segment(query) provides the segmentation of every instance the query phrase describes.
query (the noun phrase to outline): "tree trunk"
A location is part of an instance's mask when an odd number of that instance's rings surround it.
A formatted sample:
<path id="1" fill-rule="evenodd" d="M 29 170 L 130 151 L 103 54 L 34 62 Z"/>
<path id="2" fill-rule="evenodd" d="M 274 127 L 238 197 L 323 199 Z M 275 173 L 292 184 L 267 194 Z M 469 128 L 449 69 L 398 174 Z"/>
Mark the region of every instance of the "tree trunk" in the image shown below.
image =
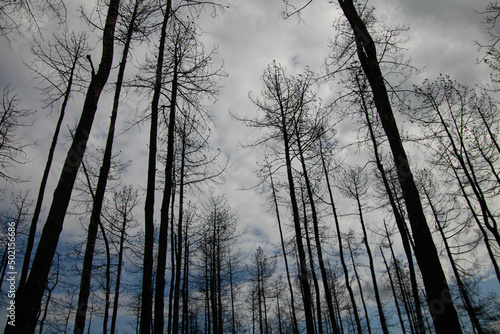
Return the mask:
<path id="1" fill-rule="evenodd" d="M 32 219 L 24 257 L 23 265 L 19 285 L 19 289 L 22 290 L 26 281 L 28 274 L 32 252 L 33 248 L 37 225 L 42 206 L 45 189 L 49 174 L 61 126 L 63 121 L 68 100 L 70 96 L 74 73 L 78 58 L 79 57 L 75 56 L 71 68 L 67 86 L 61 108 L 60 113 L 53 136 L 45 168 L 43 174 L 40 186 L 36 204 Z"/>
<path id="2" fill-rule="evenodd" d="M 352 0 L 339 0 L 340 5 L 352 28 L 356 41 L 358 58 L 372 90 L 374 101 L 391 148 L 395 165 L 397 169 L 399 181 L 405 201 L 407 211 L 415 242 L 415 255 L 421 271 L 428 299 L 429 307 L 437 334 L 452 333 L 462 333 L 457 313 L 453 304 L 444 272 L 424 214 L 420 199 L 410 168 L 407 156 L 401 140 L 385 85 L 384 78 L 379 67 L 375 45 L 364 23 L 357 12 Z"/>
<path id="3" fill-rule="evenodd" d="M 322 246 L 321 244 L 319 228 L 319 222 L 311 184 L 308 174 L 303 151 L 301 140 L 298 129 L 297 122 L 300 120 L 295 120 L 295 129 L 300 160 L 304 179 L 311 208 L 314 236 L 317 252 L 319 266 L 322 277 L 323 286 L 330 318 L 334 331 L 334 333 L 338 333 L 333 305 L 332 298 L 328 285 L 328 280 L 323 258 Z M 306 90 L 302 90 L 301 101 L 303 101 Z"/>
<path id="4" fill-rule="evenodd" d="M 105 244 L 106 252 L 106 275 L 105 298 L 105 306 L 103 324 L 103 333 L 107 333 L 108 320 L 109 316 L 110 299 L 111 281 L 110 271 L 111 269 L 111 260 L 109 243 L 105 233 L 106 232 L 101 222 L 99 225 Z"/>
<path id="5" fill-rule="evenodd" d="M 78 311 L 75 318 L 74 334 L 83 333 L 85 325 L 86 310 L 90 291 L 92 264 L 98 227 L 101 222 L 101 214 L 108 177 L 111 166 L 112 151 L 116 122 L 118 113 L 119 101 L 129 50 L 135 23 L 139 1 L 136 1 L 134 11 L 127 30 L 127 34 L 117 79 L 111 116 L 102 164 L 100 169 L 90 221 L 88 228 L 88 233 L 83 265 L 82 272 L 78 305 Z"/>
<path id="6" fill-rule="evenodd" d="M 400 271 L 399 265 L 392 246 L 392 242 L 384 220 L 384 226 L 386 230 L 387 239 L 389 246 L 394 265 L 396 274 L 397 281 L 400 288 L 400 293 L 408 320 L 410 328 L 411 334 L 416 333 L 416 330 L 414 328 L 414 323 L 412 319 L 412 314 L 409 303 L 407 295 L 405 291 L 405 287 L 403 281 L 402 275 Z"/>
<path id="7" fill-rule="evenodd" d="M 289 192 L 292 209 L 297 248 L 299 259 L 299 280 L 301 284 L 304 310 L 306 319 L 306 328 L 308 333 L 314 333 L 314 324 L 312 310 L 311 292 L 308 280 L 308 276 L 307 265 L 300 224 L 300 219 L 292 171 L 292 164 L 290 152 L 290 140 L 287 128 L 287 123 L 285 117 L 285 112 L 284 107 L 280 104 L 281 120 L 281 125 L 285 151 L 285 162 L 286 166 Z"/>
<path id="8" fill-rule="evenodd" d="M 304 225 L 305 237 L 309 258 L 310 269 L 315 291 L 316 303 L 316 308 L 317 318 L 316 325 L 318 334 L 323 334 L 323 323 L 321 311 L 322 310 L 321 305 L 321 296 L 318 281 L 314 267 L 314 259 L 309 235 L 307 213 L 305 200 L 303 192 L 303 189 L 301 189 L 301 193 L 303 209 L 303 217 Z"/>
<path id="9" fill-rule="evenodd" d="M 352 250 L 349 238 L 347 238 L 347 242 L 351 258 L 354 274 L 360 290 L 360 296 L 365 314 L 366 321 L 368 332 L 370 334 L 371 334 L 371 329 L 368 311 L 366 305 L 361 282 L 358 274 L 354 258 L 354 254 Z"/>
<path id="10" fill-rule="evenodd" d="M 384 334 L 389 334 L 386 320 L 382 305 L 382 304 L 378 287 L 373 258 L 370 246 L 369 245 L 367 233 L 362 211 L 362 208 L 357 186 L 358 185 L 354 184 L 356 198 L 361 225 L 363 233 L 363 243 L 365 244 L 367 255 L 369 260 L 369 264 L 373 285 L 377 306 L 382 329 Z"/>
<path id="11" fill-rule="evenodd" d="M 169 208 L 173 184 L 174 138 L 175 140 L 175 118 L 177 106 L 178 80 L 180 61 L 178 53 L 178 45 L 175 45 L 174 58 L 174 63 L 171 93 L 168 129 L 167 150 L 167 156 L 165 170 L 165 182 L 163 194 L 163 199 L 162 203 L 158 247 L 158 262 L 156 276 L 155 299 L 154 312 L 155 310 L 154 331 L 155 334 L 163 334 L 164 328 L 164 292 L 165 282 L 166 260 L 168 234 Z"/>
<path id="12" fill-rule="evenodd" d="M 384 254 L 382 250 L 382 248 L 380 248 L 380 249 L 387 272 L 389 279 L 391 289 L 395 303 L 395 305 L 397 312 L 400 324 L 402 331 L 403 334 L 406 334 L 406 330 L 404 325 L 404 321 L 402 315 L 399 304 L 392 276 L 390 272 L 390 269 L 388 265 Z"/>
<path id="13" fill-rule="evenodd" d="M 155 180 L 156 173 L 158 118 L 159 101 L 162 84 L 162 71 L 163 67 L 167 25 L 170 17 L 171 5 L 171 0 L 167 0 L 165 12 L 162 24 L 158 49 L 158 54 L 154 88 L 153 97 L 151 105 L 151 124 L 149 144 L 149 149 L 146 196 L 145 203 L 145 232 L 142 289 L 142 299 L 140 329 L 140 334 L 150 334 L 153 317 L 152 308 L 153 293 L 152 288 L 153 264 L 154 220 Z"/>
<path id="14" fill-rule="evenodd" d="M 180 291 L 180 285 L 182 265 L 182 256 L 183 252 L 182 248 L 183 242 L 183 214 L 184 209 L 183 205 L 184 201 L 184 189 L 185 167 L 187 140 L 186 125 L 187 121 L 185 118 L 181 138 L 181 159 L 179 188 L 179 206 L 178 210 L 177 243 L 175 262 L 175 278 L 173 306 L 173 320 L 172 333 L 177 334 L 178 332 Z"/>
<path id="15" fill-rule="evenodd" d="M 114 296 L 112 317 L 111 324 L 110 333 L 113 334 L 115 333 L 117 316 L 119 296 L 120 291 L 121 275 L 123 259 L 123 255 L 125 238 L 125 232 L 127 221 L 127 212 L 125 211 L 123 214 L 123 218 L 122 225 L 120 233 L 120 238 L 118 258 L 118 263 L 117 268 L 115 289 Z M 125 209 L 126 210 L 126 206 Z"/>
<path id="16" fill-rule="evenodd" d="M 16 304 L 19 306 L 17 316 L 17 326 L 6 326 L 5 334 L 22 331 L 24 333 L 33 333 L 36 327 L 36 316 L 40 307 L 48 275 L 57 246 L 76 177 L 84 154 L 91 129 L 100 95 L 108 78 L 113 59 L 114 33 L 118 10 L 119 0 L 110 0 L 103 36 L 103 47 L 101 61 L 98 72 L 93 74 L 86 96 L 80 120 L 75 133 L 73 141 L 63 166 L 59 182 L 54 192 L 53 200 L 39 243 L 35 256 L 30 274 L 23 289 L 17 292 Z"/>
<path id="17" fill-rule="evenodd" d="M 286 252 L 285 245 L 281 223 L 278 204 L 276 196 L 276 193 L 274 184 L 272 174 L 270 167 L 269 168 L 269 172 L 271 189 L 273 198 L 273 202 L 275 207 L 276 214 L 280 235 L 281 246 L 285 265 L 285 267 L 290 294 L 290 302 L 292 317 L 293 334 L 297 334 L 299 333 L 297 325 L 297 319 L 296 315 L 294 295 L 293 288 L 291 280 L 289 267 Z"/>
<path id="18" fill-rule="evenodd" d="M 413 262 L 410 237 L 408 232 L 407 227 L 399 210 L 388 180 L 385 170 L 382 163 L 378 149 L 378 144 L 374 132 L 372 122 L 370 119 L 366 102 L 362 93 L 360 95 L 362 102 L 362 109 L 365 116 L 367 126 L 368 126 L 370 138 L 372 142 L 377 168 L 379 170 L 395 219 L 402 240 L 403 246 L 408 262 L 412 287 L 412 291 L 414 299 L 417 319 L 419 326 L 419 334 L 425 334 L 425 325 L 422 312 L 416 277 L 415 268 Z M 357 84 L 361 92 L 361 86 L 358 79 Z"/>
<path id="19" fill-rule="evenodd" d="M 353 291 L 350 285 L 349 276 L 347 266 L 345 262 L 343 251 L 341 231 L 337 213 L 330 184 L 328 172 L 326 167 L 326 163 L 324 157 L 321 147 L 321 141 L 320 144 L 320 155 L 321 157 L 323 170 L 325 175 L 325 179 L 327 184 L 327 188 L 329 195 L 330 203 L 334 217 L 335 227 L 336 225 L 337 236 L 339 251 L 339 255 L 344 274 L 346 288 L 348 290 L 355 318 L 356 326 L 358 334 L 362 334 L 362 330 L 358 312 L 354 296 Z"/>
<path id="20" fill-rule="evenodd" d="M 423 190 L 431 208 L 435 221 L 437 228 L 441 235 L 443 240 L 448 258 L 452 267 L 453 272 L 455 276 L 460 294 L 465 304 L 465 308 L 468 314 L 472 324 L 475 332 L 479 334 L 485 334 L 479 322 L 465 285 L 462 280 L 448 243 L 448 241 L 444 231 L 441 223 L 439 220 L 439 215 L 435 207 L 430 198 L 428 191 L 424 188 Z"/>

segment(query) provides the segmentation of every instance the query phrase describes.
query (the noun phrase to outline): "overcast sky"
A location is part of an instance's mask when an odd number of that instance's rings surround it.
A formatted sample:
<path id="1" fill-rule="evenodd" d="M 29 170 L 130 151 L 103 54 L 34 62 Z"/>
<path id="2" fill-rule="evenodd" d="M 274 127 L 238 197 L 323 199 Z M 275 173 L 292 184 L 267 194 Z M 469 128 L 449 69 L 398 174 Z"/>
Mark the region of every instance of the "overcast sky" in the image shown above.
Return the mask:
<path id="1" fill-rule="evenodd" d="M 240 147 L 256 135 L 230 116 L 230 112 L 240 116 L 250 115 L 256 111 L 248 96 L 249 92 L 259 95 L 261 88 L 260 78 L 265 68 L 274 60 L 284 65 L 290 75 L 301 73 L 307 65 L 315 72 L 324 72 L 324 63 L 329 51 L 329 40 L 336 35 L 332 25 L 340 14 L 336 1 L 314 0 L 302 13 L 301 17 L 282 18 L 283 4 L 281 0 L 228 0 L 229 8 L 213 17 L 206 12 L 198 23 L 203 32 L 202 38 L 207 49 L 218 47 L 215 63 L 224 62 L 227 77 L 222 79 L 219 100 L 209 107 L 216 124 L 211 143 L 230 159 L 223 186 L 216 186 L 206 191 L 227 196 L 229 204 L 239 217 L 238 224 L 240 231 L 245 231 L 239 246 L 243 252 L 249 254 L 261 245 L 268 253 L 278 251 L 279 236 L 274 215 L 267 212 L 266 197 L 253 190 L 241 190 L 256 185 L 259 181 L 255 173 L 262 158 L 258 152 Z M 488 83 L 489 70 L 484 64 L 476 65 L 476 59 L 482 56 L 472 41 L 486 39 L 481 15 L 474 12 L 484 9 L 489 0 L 369 0 L 369 5 L 375 5 L 377 18 L 388 24 L 406 24 L 410 29 L 405 35 L 409 40 L 404 44 L 413 66 L 426 69 L 411 79 L 415 83 L 420 83 L 426 78 L 434 79 L 441 73 L 450 75 L 453 79 L 471 85 Z M 10 43 L 0 39 L 0 83 L 2 88 L 9 83 L 18 91 L 24 106 L 38 109 L 34 126 L 24 129 L 25 141 L 35 143 L 27 150 L 31 162 L 12 171 L 30 181 L 10 188 L 0 203 L 0 211 L 9 207 L 9 195 L 30 188 L 32 197 L 36 196 L 57 116 L 57 110 L 48 117 L 48 111 L 40 108 L 39 97 L 33 87 L 37 86 L 21 60 L 29 61 L 29 39 L 32 35 L 26 32 L 25 37 L 11 36 Z M 149 125 L 145 124 L 118 137 L 115 141 L 114 153 L 121 151 L 121 158 L 132 162 L 124 179 L 124 184 L 133 184 L 140 189 L 143 198 L 146 179 Z M 75 125 L 82 108 L 82 96 L 75 94 L 65 119 L 46 193 L 41 221 L 44 222 L 68 147 L 68 128 Z M 89 145 L 88 154 L 104 145 L 111 102 L 110 94 L 104 94 L 101 99 Z M 86 25 L 77 18 L 75 9 L 81 1 L 87 8 L 92 8 L 94 0 L 67 1 L 70 26 L 77 31 L 85 29 Z M 71 240 L 75 241 L 81 233 L 79 220 L 71 217 L 66 220 L 59 244 Z M 121 103 L 119 118 L 120 130 L 126 128 L 124 120 L 131 121 L 137 112 L 136 102 L 133 98 Z M 51 21 L 47 20 L 40 25 L 47 37 L 54 30 Z M 320 94 L 327 99 L 335 97 L 325 84 Z M 357 136 L 351 129 L 337 129 L 342 136 Z M 143 221 L 143 204 L 136 209 L 135 215 L 139 221 Z M 136 64 L 142 60 L 137 55 L 139 50 L 137 46 L 131 64 Z M 161 199 L 159 192 L 154 210 L 158 216 Z M 339 205 L 342 214 L 352 211 L 349 206 Z M 98 50 L 91 53 L 95 62 L 101 57 Z M 116 68 L 111 74 L 108 82 L 116 81 Z"/>
<path id="2" fill-rule="evenodd" d="M 284 7 L 281 0 L 230 1 L 230 8 L 212 18 L 207 12 L 198 22 L 204 33 L 202 37 L 207 49 L 218 46 L 217 62 L 223 61 L 228 76 L 221 81 L 222 88 L 217 102 L 210 107 L 217 126 L 212 139 L 213 145 L 231 158 L 225 186 L 212 189 L 214 193 L 225 194 L 231 207 L 239 216 L 239 227 L 246 232 L 240 245 L 244 251 L 251 252 L 260 246 L 272 251 L 271 243 L 277 243 L 277 229 L 273 215 L 265 214 L 265 198 L 253 190 L 238 190 L 255 185 L 258 181 L 255 175 L 260 157 L 256 152 L 241 148 L 240 143 L 245 142 L 255 134 L 230 117 L 229 112 L 242 116 L 254 112 L 255 108 L 248 97 L 249 92 L 259 95 L 261 88 L 260 75 L 273 59 L 285 66 L 290 74 L 301 73 L 307 65 L 314 71 L 324 71 L 323 64 L 329 52 L 328 41 L 336 34 L 331 25 L 340 15 L 336 1 L 316 0 L 302 12 L 301 20 L 294 16 L 285 21 L 280 14 Z M 476 65 L 476 59 L 481 56 L 472 40 L 486 39 L 481 15 L 474 12 L 485 8 L 489 1 L 445 0 L 375 0 L 368 3 L 376 6 L 376 16 L 388 24 L 407 24 L 409 29 L 405 46 L 414 66 L 426 69 L 421 75 L 411 78 L 417 84 L 425 78 L 434 78 L 440 73 L 450 74 L 456 80 L 473 85 L 488 82 L 488 71 L 485 65 Z M 57 112 L 46 118 L 47 111 L 39 108 L 38 97 L 32 87 L 37 83 L 31 81 L 29 73 L 22 63 L 21 59 L 29 59 L 29 33 L 25 38 L 13 37 L 10 45 L 2 39 L 0 51 L 0 82 L 3 86 L 9 82 L 19 91 L 25 105 L 39 109 L 36 124 L 25 131 L 27 140 L 37 143 L 28 150 L 32 162 L 19 168 L 17 172 L 31 181 L 14 189 L 32 189 L 33 198 L 37 191 L 56 119 Z M 144 187 L 147 167 L 147 141 L 149 126 L 145 125 L 118 137 L 114 151 L 121 150 L 123 159 L 132 161 L 125 182 Z M 91 149 L 95 150 L 104 141 L 109 113 L 110 94 L 101 99 L 92 135 Z M 67 133 L 67 127 L 75 124 L 82 105 L 81 95 L 74 97 L 62 132 Z M 136 111 L 133 99 L 121 104 L 119 120 L 123 129 L 123 118 L 131 119 Z M 43 206 L 48 209 L 60 169 L 52 171 Z M 64 228 L 63 237 L 76 236 L 79 223 L 68 221 Z M 59 146 L 54 165 L 61 164 L 66 154 L 67 144 Z M 84 29 L 85 25 L 76 18 L 71 18 L 71 28 Z M 77 2 L 68 2 L 69 15 L 74 15 Z M 140 221 L 143 216 L 142 206 L 135 212 Z M 48 22 L 41 26 L 49 33 L 52 25 Z M 157 197 L 155 212 L 159 213 L 161 199 Z M 114 82 L 117 70 L 110 75 L 109 82 Z M 62 145 L 69 137 L 65 135 L 59 141 Z M 89 9 L 94 1 L 86 0 L 86 5 Z M 92 59 L 99 59 L 99 53 L 95 51 Z M 8 203 L 5 199 L 0 205 L 4 209 Z M 133 64 L 141 60 L 134 58 Z"/>

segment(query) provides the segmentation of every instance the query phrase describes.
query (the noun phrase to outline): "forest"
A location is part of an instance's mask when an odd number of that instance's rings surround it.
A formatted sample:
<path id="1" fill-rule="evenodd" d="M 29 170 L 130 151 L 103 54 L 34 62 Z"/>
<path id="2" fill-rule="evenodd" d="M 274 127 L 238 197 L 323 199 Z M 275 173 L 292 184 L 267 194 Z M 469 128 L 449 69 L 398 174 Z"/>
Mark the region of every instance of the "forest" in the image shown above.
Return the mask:
<path id="1" fill-rule="evenodd" d="M 417 334 L 500 333 L 500 63 L 500 3 L 445 1 L 443 12 L 425 11 L 409 0 L 274 0 L 247 2 L 237 0 L 2 0 L 0 7 L 0 92 L 0 329 L 5 333 L 200 333 Z M 425 30 L 453 19 L 463 17 L 451 30 Z M 426 44 L 444 58 L 430 57 L 414 46 Z M 413 12 L 423 23 L 414 28 L 402 19 Z M 445 36 L 450 43 L 432 44 Z"/>

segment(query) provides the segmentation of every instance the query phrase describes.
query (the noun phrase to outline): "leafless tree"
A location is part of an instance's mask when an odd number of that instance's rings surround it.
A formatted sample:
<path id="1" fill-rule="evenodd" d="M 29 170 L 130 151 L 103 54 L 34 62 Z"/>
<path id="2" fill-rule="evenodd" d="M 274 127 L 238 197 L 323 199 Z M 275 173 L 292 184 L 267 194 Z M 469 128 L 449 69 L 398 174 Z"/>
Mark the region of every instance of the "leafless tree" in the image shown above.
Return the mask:
<path id="1" fill-rule="evenodd" d="M 28 117 L 33 114 L 32 110 L 25 109 L 21 107 L 21 100 L 18 95 L 9 84 L 2 89 L 2 103 L 0 113 L 0 181 L 13 184 L 23 181 L 22 178 L 13 175 L 11 170 L 20 164 L 23 164 L 29 161 L 25 151 L 29 144 L 24 141 L 22 136 L 19 132 L 22 128 L 29 125 Z M 4 191 L 3 186 L 0 189 Z"/>

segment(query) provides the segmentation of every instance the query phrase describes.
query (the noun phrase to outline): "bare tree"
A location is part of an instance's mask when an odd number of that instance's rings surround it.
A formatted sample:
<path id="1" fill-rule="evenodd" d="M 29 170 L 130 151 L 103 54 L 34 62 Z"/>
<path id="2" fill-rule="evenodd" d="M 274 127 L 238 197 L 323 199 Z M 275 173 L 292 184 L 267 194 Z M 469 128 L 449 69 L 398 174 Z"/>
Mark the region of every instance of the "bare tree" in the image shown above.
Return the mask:
<path id="1" fill-rule="evenodd" d="M 12 175 L 10 170 L 20 164 L 25 164 L 28 160 L 25 151 L 29 144 L 25 143 L 19 131 L 23 127 L 28 126 L 27 119 L 34 112 L 27 109 L 23 109 L 20 105 L 21 101 L 18 95 L 9 84 L 2 89 L 2 103 L 0 113 L 0 179 L 5 182 L 12 183 L 23 182 L 22 178 Z"/>
<path id="2" fill-rule="evenodd" d="M 435 203 L 436 191 L 432 177 L 427 171 L 423 171 L 420 175 L 421 188 L 426 197 L 433 214 L 435 223 L 444 243 L 446 253 L 450 262 L 458 288 L 473 327 L 473 330 L 479 334 L 483 334 L 484 331 L 477 317 L 470 297 L 459 271 L 457 263 L 454 258 L 451 249 L 449 240 L 444 228 L 448 223 L 448 218 L 450 211 L 437 208 Z"/>
<path id="3" fill-rule="evenodd" d="M 347 196 L 356 200 L 358 212 L 363 234 L 363 243 L 365 244 L 366 252 L 368 257 L 371 277 L 381 324 L 384 333 L 388 334 L 388 330 L 385 316 L 377 283 L 377 279 L 374 266 L 374 261 L 369 242 L 367 233 L 365 220 L 363 214 L 363 207 L 361 201 L 361 197 L 366 195 L 368 188 L 368 179 L 362 168 L 356 167 L 347 170 L 344 174 L 343 181 L 343 189 Z"/>
<path id="4" fill-rule="evenodd" d="M 276 268 L 276 258 L 266 256 L 262 248 L 260 246 L 253 255 L 251 259 L 252 263 L 248 270 L 254 285 L 254 289 L 257 301 L 259 325 L 259 333 L 269 333 L 269 326 L 267 314 L 268 312 L 268 308 L 266 300 L 270 295 L 269 286 L 270 279 L 274 273 Z"/>
<path id="5" fill-rule="evenodd" d="M 109 5 L 107 18 L 103 36 L 103 46 L 101 62 L 97 73 L 92 72 L 92 78 L 86 96 L 81 117 L 74 136 L 72 144 L 65 161 L 59 182 L 55 190 L 52 204 L 40 240 L 29 277 L 24 288 L 16 293 L 16 302 L 21 312 L 17 313 L 19 326 L 6 326 L 5 333 L 13 333 L 21 327 L 24 332 L 34 332 L 36 325 L 36 316 L 39 310 L 48 275 L 56 249 L 74 184 L 85 150 L 97 107 L 99 97 L 108 78 L 112 63 L 115 25 L 118 12 L 119 0 L 112 0 Z"/>
<path id="6" fill-rule="evenodd" d="M 40 41 L 35 39 L 31 51 L 37 59 L 27 66 L 41 82 L 41 86 L 37 87 L 45 97 L 44 100 L 49 107 L 55 106 L 57 102 L 62 100 L 59 115 L 50 146 L 46 164 L 43 173 L 36 204 L 31 224 L 19 285 L 22 289 L 24 285 L 28 274 L 36 230 L 42 206 L 47 182 L 62 123 L 65 115 L 67 104 L 75 86 L 80 88 L 86 81 L 82 72 L 83 64 L 83 57 L 87 55 L 90 49 L 87 45 L 87 35 L 83 33 L 77 35 L 73 31 L 71 34 L 62 36 L 54 34 L 54 42 L 46 47 L 43 46 Z"/>
<path id="7" fill-rule="evenodd" d="M 314 323 L 312 309 L 311 289 L 308 280 L 308 273 L 305 249 L 303 240 L 297 196 L 295 188 L 296 181 L 293 174 L 292 161 L 293 156 L 292 143 L 294 136 L 296 116 L 300 111 L 300 107 L 297 101 L 297 93 L 295 79 L 285 76 L 285 69 L 280 65 L 274 62 L 264 71 L 262 78 L 263 85 L 262 98 L 251 98 L 253 102 L 264 114 L 262 118 L 258 117 L 254 119 L 241 119 L 247 126 L 261 128 L 267 128 L 271 131 L 267 136 L 259 140 L 256 146 L 268 144 L 270 147 L 271 142 L 276 142 L 280 144 L 281 152 L 273 152 L 282 160 L 284 156 L 284 165 L 286 169 L 287 175 L 288 188 L 292 210 L 299 263 L 299 279 L 301 286 L 303 303 L 306 319 L 306 327 L 308 332 L 314 332 Z"/>

